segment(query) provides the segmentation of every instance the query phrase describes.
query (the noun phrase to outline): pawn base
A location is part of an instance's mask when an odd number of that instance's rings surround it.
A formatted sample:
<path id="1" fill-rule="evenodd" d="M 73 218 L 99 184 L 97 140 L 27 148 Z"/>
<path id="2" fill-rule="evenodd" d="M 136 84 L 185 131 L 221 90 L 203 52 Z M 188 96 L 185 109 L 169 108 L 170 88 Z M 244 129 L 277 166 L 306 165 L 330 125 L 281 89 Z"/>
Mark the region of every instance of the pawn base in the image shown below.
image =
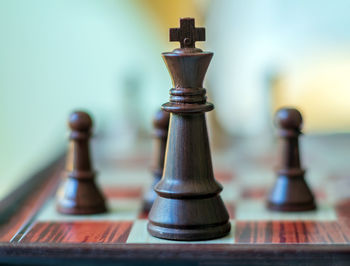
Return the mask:
<path id="1" fill-rule="evenodd" d="M 304 178 L 303 174 L 302 174 L 298 176 L 279 175 L 273 188 L 270 195 L 267 205 L 268 209 L 276 211 L 289 212 L 294 212 L 316 210 L 316 205 L 313 194 L 309 188 Z"/>
<path id="2" fill-rule="evenodd" d="M 296 212 L 311 211 L 316 209 L 316 205 L 315 202 L 312 202 L 300 204 L 294 204 L 296 205 L 290 204 L 275 204 L 271 202 L 268 202 L 267 206 L 268 208 L 269 209 L 273 211 L 290 212 Z"/>
<path id="3" fill-rule="evenodd" d="M 106 212 L 107 210 L 104 197 L 98 188 L 94 180 L 80 180 L 73 178 L 67 178 L 57 193 L 57 203 L 56 207 L 57 211 L 63 214 L 75 214 L 79 215 L 90 214 L 96 214 Z"/>

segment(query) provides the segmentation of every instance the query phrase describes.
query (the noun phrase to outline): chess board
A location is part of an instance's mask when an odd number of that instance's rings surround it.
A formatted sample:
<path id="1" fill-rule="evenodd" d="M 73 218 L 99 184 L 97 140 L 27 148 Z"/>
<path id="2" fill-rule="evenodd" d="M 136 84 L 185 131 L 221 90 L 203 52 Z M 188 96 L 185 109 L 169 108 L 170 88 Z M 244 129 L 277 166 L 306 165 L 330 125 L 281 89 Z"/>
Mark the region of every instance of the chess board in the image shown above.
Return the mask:
<path id="1" fill-rule="evenodd" d="M 293 213 L 272 212 L 266 209 L 265 200 L 275 178 L 273 170 L 276 158 L 272 151 L 274 147 L 273 143 L 264 148 L 258 148 L 259 144 L 238 142 L 234 145 L 223 149 L 214 150 L 212 154 L 215 177 L 223 185 L 224 189 L 221 195 L 229 212 L 232 229 L 229 235 L 223 238 L 207 241 L 187 242 L 163 240 L 150 236 L 147 231 L 147 213 L 142 211 L 143 196 L 152 182 L 152 176 L 149 170 L 151 145 L 140 145 L 136 151 L 120 152 L 104 141 L 96 141 L 94 147 L 95 167 L 98 173 L 98 182 L 108 200 L 109 213 L 92 215 L 65 215 L 57 213 L 55 205 L 55 195 L 64 174 L 64 158 L 59 159 L 38 174 L 35 178 L 40 180 L 24 200 L 13 205 L 14 210 L 0 226 L 0 260 L 7 262 L 28 263 L 77 263 L 77 259 L 85 264 L 100 262 L 127 262 L 156 264 L 167 263 L 193 263 L 217 265 L 234 262 L 238 265 L 253 265 L 267 262 L 279 265 L 318 265 L 327 264 L 346 265 L 350 260 L 350 171 L 349 158 L 350 136 L 315 136 L 304 138 L 302 143 L 303 160 L 307 170 L 306 177 L 315 194 L 318 207 L 316 211 Z"/>

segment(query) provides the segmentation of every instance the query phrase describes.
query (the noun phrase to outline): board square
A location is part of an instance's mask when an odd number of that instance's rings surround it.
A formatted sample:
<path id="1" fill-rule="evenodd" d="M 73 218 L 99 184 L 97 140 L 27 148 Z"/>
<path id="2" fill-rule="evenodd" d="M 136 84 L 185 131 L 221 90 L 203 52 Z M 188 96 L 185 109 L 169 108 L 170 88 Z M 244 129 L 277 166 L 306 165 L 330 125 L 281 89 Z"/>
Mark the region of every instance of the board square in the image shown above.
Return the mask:
<path id="1" fill-rule="evenodd" d="M 346 200 L 341 201 L 338 203 L 337 204 L 335 208 L 336 208 L 337 215 L 340 217 L 350 218 L 350 199 L 346 199 Z"/>
<path id="2" fill-rule="evenodd" d="M 240 200 L 236 205 L 236 219 L 242 221 L 268 221 L 272 220 L 287 221 L 299 221 L 303 220 L 304 221 L 308 220 L 317 221 L 333 221 L 337 219 L 336 214 L 334 208 L 330 205 L 324 202 L 320 202 L 318 205 L 317 210 L 313 211 L 297 212 L 281 212 L 271 211 L 267 209 L 265 201 L 257 200 Z"/>
<path id="3" fill-rule="evenodd" d="M 349 239 L 347 235 L 341 228 L 337 222 L 294 221 L 249 221 L 248 222 L 242 221 L 238 221 L 236 224 L 235 238 L 237 243 L 303 243 L 326 244 L 339 243 L 337 244 L 349 243 Z"/>
<path id="4" fill-rule="evenodd" d="M 128 186 L 129 187 L 105 187 L 103 190 L 105 196 L 110 199 L 128 198 L 132 198 L 137 199 L 141 197 L 143 192 L 143 188 L 141 186 L 137 187 L 139 186 L 132 187 Z"/>
<path id="5" fill-rule="evenodd" d="M 157 244 L 155 243 L 164 244 L 200 244 L 234 244 L 234 220 L 231 220 L 231 232 L 226 236 L 222 238 L 212 240 L 204 241 L 174 241 L 162 239 L 157 238 L 150 235 L 147 230 L 147 226 L 148 220 L 138 220 L 134 222 L 134 223 L 126 243 L 145 243 L 152 244 L 150 243 Z"/>
<path id="6" fill-rule="evenodd" d="M 242 189 L 241 198 L 244 199 L 264 199 L 264 197 L 266 197 L 268 190 L 267 192 L 267 188 L 251 187 L 247 187 Z"/>
<path id="7" fill-rule="evenodd" d="M 215 170 L 214 173 L 215 178 L 218 182 L 223 183 L 223 184 L 232 182 L 233 179 L 234 181 L 234 176 L 232 172 L 233 171 L 225 170 Z"/>
<path id="8" fill-rule="evenodd" d="M 26 233 L 20 241 L 25 243 L 36 242 L 63 243 L 125 243 L 129 234 L 132 225 L 131 221 L 116 222 L 96 221 L 78 221 L 76 222 L 41 222 L 35 223 L 33 227 Z"/>

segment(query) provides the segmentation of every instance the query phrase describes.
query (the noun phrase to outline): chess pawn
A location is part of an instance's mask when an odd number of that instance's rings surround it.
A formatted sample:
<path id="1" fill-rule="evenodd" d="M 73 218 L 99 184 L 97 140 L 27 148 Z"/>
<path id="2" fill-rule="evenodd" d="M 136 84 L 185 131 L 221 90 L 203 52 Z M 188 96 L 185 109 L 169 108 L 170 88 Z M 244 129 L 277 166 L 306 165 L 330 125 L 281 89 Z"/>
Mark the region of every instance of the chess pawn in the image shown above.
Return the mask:
<path id="1" fill-rule="evenodd" d="M 95 173 L 92 169 L 89 148 L 89 140 L 91 133 L 92 121 L 89 115 L 84 112 L 77 111 L 71 114 L 69 121 L 69 126 L 71 130 L 70 137 L 70 145 L 67 158 L 66 175 L 63 185 L 58 192 L 57 210 L 61 213 L 68 214 L 91 214 L 106 212 L 105 199 L 95 183 Z"/>
<path id="2" fill-rule="evenodd" d="M 151 208 L 156 197 L 156 194 L 154 190 L 155 185 L 159 182 L 162 176 L 164 163 L 165 154 L 169 122 L 169 117 L 170 117 L 169 113 L 162 110 L 158 110 L 154 119 L 153 124 L 155 130 L 154 133 L 154 150 L 152 171 L 153 173 L 153 180 L 152 184 L 150 188 L 145 195 L 143 206 L 143 211 L 148 212 Z"/>
<path id="3" fill-rule="evenodd" d="M 279 168 L 277 172 L 277 179 L 269 197 L 268 204 L 268 209 L 279 211 L 301 211 L 314 210 L 316 207 L 313 195 L 304 178 L 305 170 L 301 168 L 299 145 L 299 135 L 301 134 L 302 122 L 302 115 L 298 110 L 291 108 L 283 108 L 278 111 L 276 115 L 276 123 L 279 129 L 278 134 L 281 140 L 281 152 L 280 156 L 281 160 Z"/>

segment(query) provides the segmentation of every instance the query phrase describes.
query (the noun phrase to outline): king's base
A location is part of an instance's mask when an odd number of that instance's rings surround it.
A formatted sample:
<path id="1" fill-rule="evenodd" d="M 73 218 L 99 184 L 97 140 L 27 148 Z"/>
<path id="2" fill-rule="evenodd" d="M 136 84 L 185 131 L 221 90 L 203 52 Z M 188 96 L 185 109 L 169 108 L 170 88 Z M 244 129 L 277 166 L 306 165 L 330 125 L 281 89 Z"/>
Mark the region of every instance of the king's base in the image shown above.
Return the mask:
<path id="1" fill-rule="evenodd" d="M 149 233 L 153 236 L 159 238 L 171 240 L 184 241 L 194 241 L 207 240 L 214 239 L 226 236 L 230 232 L 231 226 L 229 222 L 221 225 L 217 225 L 213 227 L 186 228 L 170 228 L 153 224 L 149 221 L 147 228 Z"/>
<path id="2" fill-rule="evenodd" d="M 268 202 L 267 206 L 268 208 L 269 209 L 273 211 L 290 212 L 294 212 L 311 211 L 316 209 L 316 205 L 314 201 L 310 202 L 308 202 L 300 204 L 277 204 L 272 202 Z"/>
<path id="3" fill-rule="evenodd" d="M 148 230 L 150 234 L 156 237 L 172 240 L 182 240 L 186 241 L 207 240 L 222 237 L 228 234 L 230 230 L 229 215 L 220 196 L 218 195 L 210 195 L 206 198 L 186 198 L 182 199 L 168 198 L 157 196 L 149 214 L 149 219 Z"/>

